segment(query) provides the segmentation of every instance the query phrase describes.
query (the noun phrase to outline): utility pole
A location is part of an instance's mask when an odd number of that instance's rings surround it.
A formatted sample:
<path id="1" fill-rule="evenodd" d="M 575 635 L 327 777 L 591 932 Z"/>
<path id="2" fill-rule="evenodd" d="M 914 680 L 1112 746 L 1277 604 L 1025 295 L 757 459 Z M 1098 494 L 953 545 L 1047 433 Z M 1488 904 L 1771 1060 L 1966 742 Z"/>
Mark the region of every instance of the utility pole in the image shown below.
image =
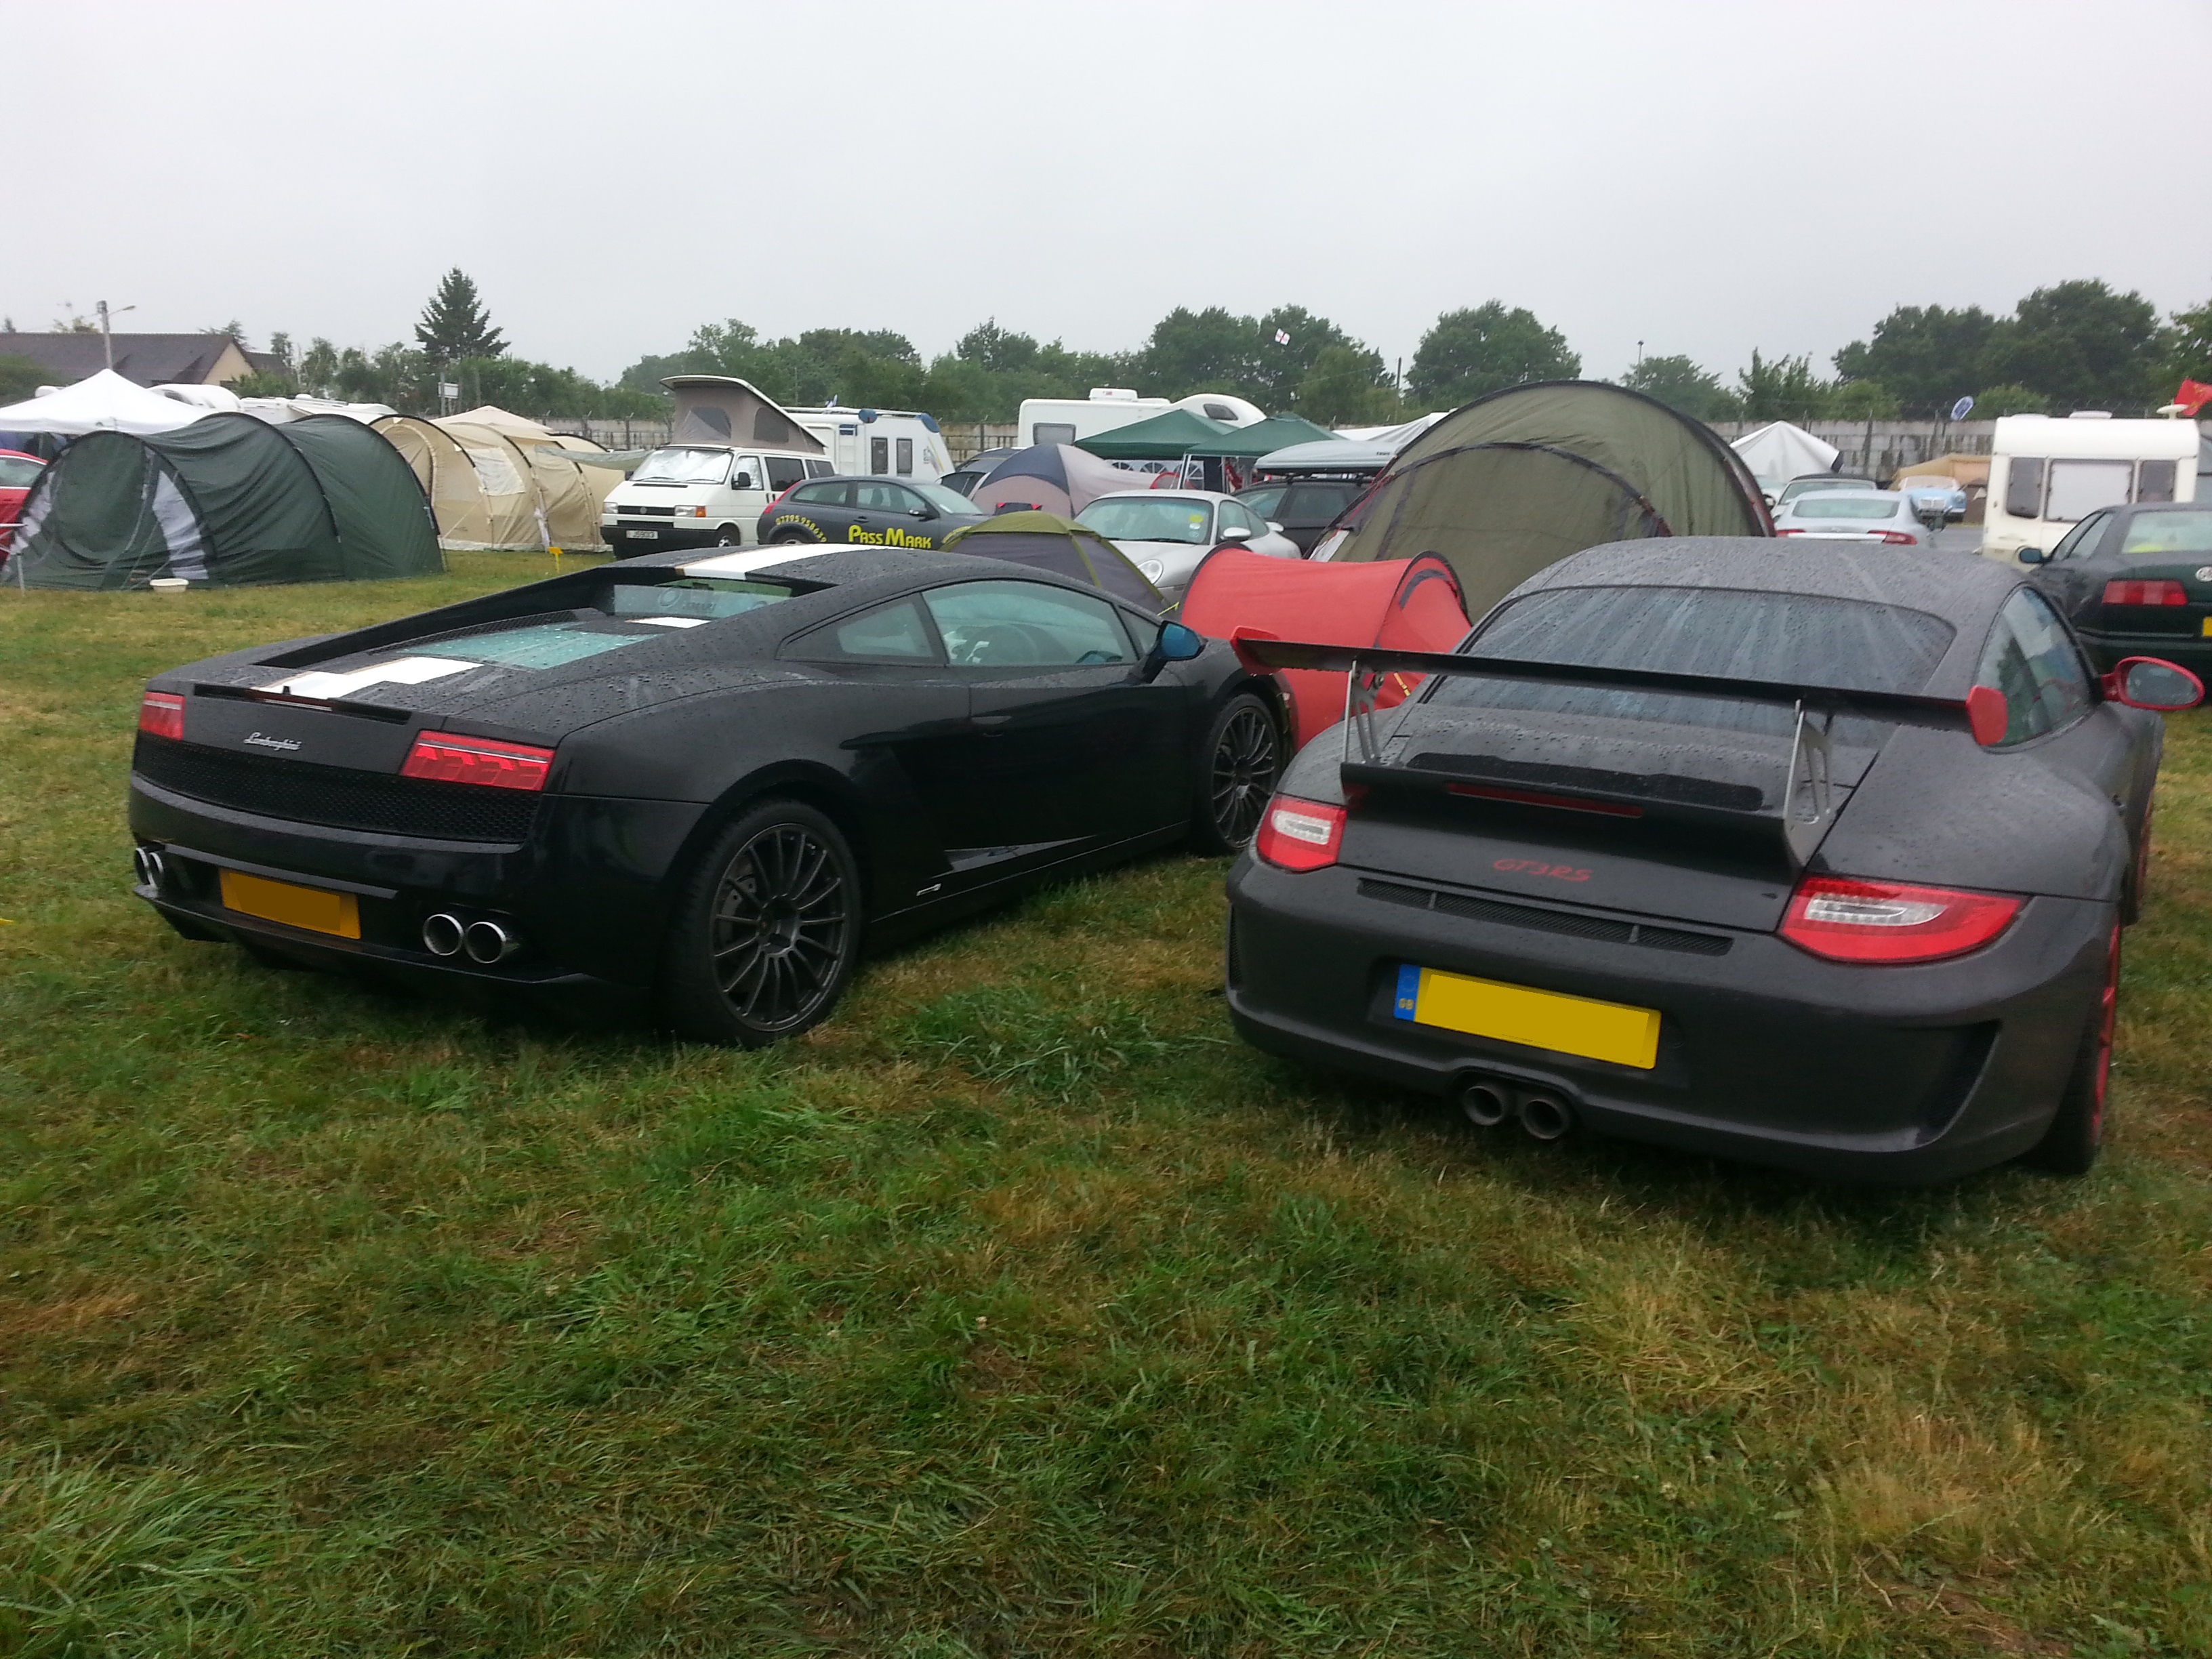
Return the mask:
<path id="1" fill-rule="evenodd" d="M 1644 342 L 1640 338 L 1637 343 L 1636 365 L 1639 369 L 1644 353 Z"/>
<path id="2" fill-rule="evenodd" d="M 111 372 L 113 368 L 113 354 L 110 328 L 111 311 L 109 305 L 104 299 L 97 302 L 96 310 L 102 337 L 106 368 Z M 116 309 L 112 314 L 118 315 L 136 308 L 135 306 L 126 306 Z"/>

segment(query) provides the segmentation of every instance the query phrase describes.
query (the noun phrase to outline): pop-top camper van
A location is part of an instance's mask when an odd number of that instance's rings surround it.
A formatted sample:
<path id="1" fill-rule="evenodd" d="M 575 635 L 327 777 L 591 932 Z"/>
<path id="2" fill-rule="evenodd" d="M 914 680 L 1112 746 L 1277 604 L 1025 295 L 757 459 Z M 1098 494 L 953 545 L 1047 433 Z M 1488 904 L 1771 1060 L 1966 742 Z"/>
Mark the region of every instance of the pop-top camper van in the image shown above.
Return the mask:
<path id="1" fill-rule="evenodd" d="M 1996 422 L 1982 550 L 1984 556 L 2014 564 L 2023 547 L 2049 551 L 2079 520 L 2100 507 L 2127 503 L 2195 500 L 2212 483 L 2200 474 L 2200 457 L 2207 447 L 2196 422 L 2180 419 L 2114 419 L 2088 411 L 2067 416 L 2011 416 Z"/>
<path id="2" fill-rule="evenodd" d="M 751 384 L 734 377 L 701 374 L 672 376 L 661 381 L 675 399 L 671 441 L 643 459 L 631 476 L 610 494 L 602 510 L 601 534 L 618 556 L 709 545 L 740 546 L 756 543 L 757 520 L 774 498 L 805 478 L 836 471 L 828 446 Z"/>

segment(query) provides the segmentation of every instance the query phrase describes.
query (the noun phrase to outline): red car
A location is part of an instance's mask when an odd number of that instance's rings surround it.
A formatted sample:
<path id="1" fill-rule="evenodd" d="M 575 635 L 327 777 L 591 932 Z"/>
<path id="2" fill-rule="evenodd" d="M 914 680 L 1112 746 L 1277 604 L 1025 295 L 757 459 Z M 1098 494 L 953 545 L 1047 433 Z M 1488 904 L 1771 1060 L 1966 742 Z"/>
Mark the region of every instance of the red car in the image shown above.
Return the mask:
<path id="1" fill-rule="evenodd" d="M 19 520 L 27 495 L 46 463 L 37 457 L 0 448 L 0 558 L 4 558 L 9 550 L 15 522 Z"/>

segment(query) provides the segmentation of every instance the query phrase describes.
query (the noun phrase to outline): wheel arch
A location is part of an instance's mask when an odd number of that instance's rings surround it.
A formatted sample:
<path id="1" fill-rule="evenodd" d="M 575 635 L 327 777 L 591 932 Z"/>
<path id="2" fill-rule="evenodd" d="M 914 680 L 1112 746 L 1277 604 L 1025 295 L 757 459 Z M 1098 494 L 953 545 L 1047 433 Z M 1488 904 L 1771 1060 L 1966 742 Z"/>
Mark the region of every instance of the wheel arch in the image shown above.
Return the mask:
<path id="1" fill-rule="evenodd" d="M 796 799 L 824 813 L 843 834 L 860 869 L 864 891 L 872 893 L 875 871 L 866 831 L 866 811 L 858 789 L 846 778 L 818 762 L 788 757 L 753 769 L 724 790 L 700 816 L 670 866 L 665 882 L 668 892 L 678 892 L 723 828 L 757 801 L 779 797 Z"/>

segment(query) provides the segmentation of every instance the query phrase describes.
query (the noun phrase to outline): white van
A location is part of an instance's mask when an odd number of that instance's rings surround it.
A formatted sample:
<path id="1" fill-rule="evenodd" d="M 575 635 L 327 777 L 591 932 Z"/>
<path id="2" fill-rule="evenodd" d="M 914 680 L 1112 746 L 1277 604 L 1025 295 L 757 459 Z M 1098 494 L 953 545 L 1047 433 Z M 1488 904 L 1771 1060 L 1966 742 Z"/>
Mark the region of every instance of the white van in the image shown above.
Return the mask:
<path id="1" fill-rule="evenodd" d="M 837 474 L 908 477 L 935 483 L 954 467 L 936 419 L 925 412 L 890 410 L 827 408 L 787 408 L 789 417 L 823 444 Z"/>
<path id="2" fill-rule="evenodd" d="M 678 443 L 655 450 L 605 500 L 600 520 L 601 535 L 618 556 L 713 545 L 734 547 L 756 544 L 757 521 L 771 501 L 808 477 L 827 476 L 837 469 L 823 456 L 711 443 Z"/>
<path id="3" fill-rule="evenodd" d="M 2023 547 L 2050 551 L 2074 525 L 2100 507 L 2136 502 L 2186 501 L 2197 498 L 2201 438 L 2197 423 L 2183 419 L 2117 419 L 2085 410 L 2063 418 L 2039 416 L 2002 416 L 1996 422 L 1982 549 L 1984 556 L 2015 565 Z"/>

